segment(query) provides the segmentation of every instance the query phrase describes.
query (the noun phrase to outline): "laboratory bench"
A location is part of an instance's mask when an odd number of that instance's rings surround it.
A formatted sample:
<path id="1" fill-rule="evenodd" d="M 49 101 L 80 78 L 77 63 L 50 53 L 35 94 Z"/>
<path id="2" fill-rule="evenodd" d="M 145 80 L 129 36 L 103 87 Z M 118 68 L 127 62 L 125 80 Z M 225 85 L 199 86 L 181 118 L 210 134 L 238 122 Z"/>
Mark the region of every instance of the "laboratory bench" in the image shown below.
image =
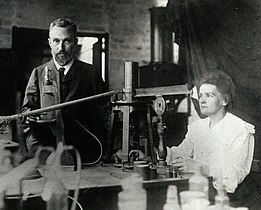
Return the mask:
<path id="1" fill-rule="evenodd" d="M 132 175 L 133 170 L 123 170 L 114 166 L 110 165 L 104 165 L 102 166 L 97 166 L 86 169 L 83 170 L 81 186 L 85 186 L 81 191 L 80 195 L 78 200 L 85 209 L 94 209 L 98 210 L 102 209 L 111 210 L 117 210 L 118 200 L 118 194 L 122 189 L 121 184 L 121 180 Z M 166 199 L 167 189 L 169 185 L 176 185 L 179 192 L 183 191 L 188 190 L 188 179 L 191 174 L 189 174 L 182 178 L 165 178 L 161 172 L 157 179 L 142 181 L 143 187 L 147 193 L 147 210 L 162 210 L 164 203 L 165 205 Z M 211 183 L 212 179 L 213 178 L 209 177 L 210 183 L 209 187 L 210 189 L 210 200 L 214 201 L 213 200 L 216 192 Z"/>
<path id="2" fill-rule="evenodd" d="M 118 193 L 122 191 L 121 182 L 124 178 L 130 177 L 134 173 L 132 169 L 125 169 L 117 167 L 112 164 L 97 164 L 93 166 L 83 167 L 81 174 L 79 194 L 78 201 L 84 210 L 118 210 Z M 183 178 L 164 178 L 161 170 L 157 179 L 142 181 L 143 188 L 146 190 L 147 196 L 147 210 L 162 210 L 164 203 L 165 205 L 166 199 L 167 189 L 169 185 L 176 185 L 178 192 L 188 190 L 188 179 L 192 174 L 183 175 Z M 23 192 L 28 193 L 28 198 L 24 201 L 22 201 L 22 210 L 32 210 L 37 208 L 37 210 L 45 210 L 45 204 L 40 197 L 44 184 L 44 180 L 42 177 L 31 180 L 25 180 L 22 182 Z M 73 192 L 77 185 L 76 172 L 72 167 L 65 167 L 61 178 L 66 187 L 69 191 L 69 195 L 73 196 Z M 211 183 L 212 179 L 213 178 L 209 177 L 210 182 L 209 187 L 209 197 L 212 204 L 216 192 Z M 9 203 L 14 203 L 11 205 L 18 205 L 16 200 L 11 200 L 9 195 Z"/>

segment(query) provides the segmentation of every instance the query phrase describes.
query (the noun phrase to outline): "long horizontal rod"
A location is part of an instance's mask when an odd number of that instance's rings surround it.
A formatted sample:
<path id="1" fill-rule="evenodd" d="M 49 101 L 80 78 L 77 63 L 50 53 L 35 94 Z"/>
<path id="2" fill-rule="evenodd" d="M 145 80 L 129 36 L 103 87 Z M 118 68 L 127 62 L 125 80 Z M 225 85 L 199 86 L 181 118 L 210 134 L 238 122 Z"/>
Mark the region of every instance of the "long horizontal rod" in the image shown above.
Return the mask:
<path id="1" fill-rule="evenodd" d="M 46 112 L 47 112 L 59 109 L 77 104 L 93 100 L 103 97 L 112 95 L 116 93 L 116 91 L 111 91 L 107 92 L 91 96 L 79 99 L 66 102 L 50 106 L 34 110 L 26 112 L 13 115 L 9 116 L 0 116 L 0 125 L 2 120 L 7 122 L 18 119 L 24 117 L 36 115 Z"/>

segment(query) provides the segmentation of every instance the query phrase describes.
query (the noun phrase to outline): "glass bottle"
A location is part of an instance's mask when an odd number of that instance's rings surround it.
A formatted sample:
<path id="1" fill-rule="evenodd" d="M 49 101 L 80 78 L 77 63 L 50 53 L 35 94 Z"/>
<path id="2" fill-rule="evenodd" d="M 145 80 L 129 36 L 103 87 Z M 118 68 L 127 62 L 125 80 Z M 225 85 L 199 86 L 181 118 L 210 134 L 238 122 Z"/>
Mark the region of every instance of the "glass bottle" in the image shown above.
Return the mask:
<path id="1" fill-rule="evenodd" d="M 42 199 L 47 202 L 46 203 L 46 210 L 68 210 L 69 206 L 68 197 L 68 191 L 60 177 L 63 172 L 62 169 L 61 162 L 61 158 L 62 154 L 65 150 L 66 149 L 64 145 L 60 142 L 57 146 L 56 152 L 53 152 L 50 156 L 54 157 L 49 164 L 46 165 L 45 172 L 43 174 L 45 178 L 46 182 L 44 186 L 42 194 Z"/>
<path id="2" fill-rule="evenodd" d="M 132 210 L 146 210 L 147 199 L 146 192 L 142 185 L 142 180 L 140 176 L 136 173 L 133 173 L 132 176 L 126 178 L 122 180 L 121 184 L 122 186 L 122 190 L 118 195 L 118 209 L 121 210 L 127 210 L 125 209 Z"/>
<path id="3" fill-rule="evenodd" d="M 163 207 L 163 210 L 180 210 L 180 207 L 178 201 L 177 191 L 177 187 L 174 185 L 170 185 L 168 186 L 166 202 Z"/>
<path id="4" fill-rule="evenodd" d="M 0 183 L 2 180 L 1 181 L 1 176 L 2 176 L 6 174 L 11 170 L 12 170 L 11 157 L 11 152 L 9 150 L 5 149 L 4 145 L 1 144 L 1 141 L 0 143 Z M 7 207 L 5 200 L 5 194 L 7 190 L 7 189 L 2 190 L 0 186 L 0 210 L 5 210 Z"/>
<path id="5" fill-rule="evenodd" d="M 203 174 L 203 170 L 202 166 L 198 166 L 195 168 L 195 172 L 194 175 L 189 178 L 189 189 L 190 191 L 194 191 L 203 192 L 205 195 L 205 197 L 208 201 L 209 197 L 209 182 L 207 178 Z"/>
<path id="6" fill-rule="evenodd" d="M 217 189 L 217 195 L 215 197 L 215 206 L 217 210 L 228 210 L 230 209 L 230 205 L 229 198 L 227 195 L 227 194 L 226 190 L 224 186 L 222 186 Z"/>
<path id="7" fill-rule="evenodd" d="M 69 207 L 68 200 L 68 192 L 66 188 L 62 182 L 56 175 L 52 174 L 53 175 L 48 176 L 42 194 L 42 198 L 45 202 L 46 200 L 46 210 L 68 210 L 68 205 Z"/>
<path id="8" fill-rule="evenodd" d="M 4 193 L 2 192 L 0 192 L 0 210 L 5 210 L 4 196 Z"/>

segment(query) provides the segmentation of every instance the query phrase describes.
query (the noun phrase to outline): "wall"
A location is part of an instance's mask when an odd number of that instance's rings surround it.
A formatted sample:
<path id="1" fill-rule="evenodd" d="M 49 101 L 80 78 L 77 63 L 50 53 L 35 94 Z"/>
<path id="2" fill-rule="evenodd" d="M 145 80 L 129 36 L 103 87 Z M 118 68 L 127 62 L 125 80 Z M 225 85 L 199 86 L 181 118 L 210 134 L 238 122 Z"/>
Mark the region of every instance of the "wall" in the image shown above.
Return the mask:
<path id="1" fill-rule="evenodd" d="M 225 1 L 221 0 L 213 0 L 187 1 L 186 7 L 183 5 L 179 7 L 175 4 L 177 0 L 170 0 L 169 5 L 172 5 L 172 15 L 177 14 L 177 8 L 183 8 L 178 11 L 182 30 L 181 37 L 185 39 L 182 43 L 186 43 L 184 53 L 187 60 L 187 64 L 186 68 L 188 72 L 194 75 L 195 80 L 199 79 L 203 73 L 208 72 L 221 70 L 229 73 L 235 83 L 236 89 L 236 95 L 233 106 L 232 112 L 241 118 L 255 126 L 255 158 L 261 160 L 261 114 L 260 110 L 261 98 L 261 73 L 260 69 L 261 63 L 261 50 L 260 46 L 261 40 L 261 18 L 261 3 L 257 0 L 252 1 L 238 0 Z"/>
<path id="2" fill-rule="evenodd" d="M 79 0 L 75 1 L 63 0 L 0 0 L 0 48 L 12 48 L 12 26 L 31 28 L 48 29 L 49 23 L 53 20 L 60 17 L 68 17 L 73 19 L 78 25 L 78 30 L 82 32 L 94 32 L 109 33 L 109 89 L 122 89 L 124 85 L 124 61 L 137 61 L 141 65 L 146 65 L 150 60 L 150 14 L 148 9 L 154 6 L 156 0 Z"/>

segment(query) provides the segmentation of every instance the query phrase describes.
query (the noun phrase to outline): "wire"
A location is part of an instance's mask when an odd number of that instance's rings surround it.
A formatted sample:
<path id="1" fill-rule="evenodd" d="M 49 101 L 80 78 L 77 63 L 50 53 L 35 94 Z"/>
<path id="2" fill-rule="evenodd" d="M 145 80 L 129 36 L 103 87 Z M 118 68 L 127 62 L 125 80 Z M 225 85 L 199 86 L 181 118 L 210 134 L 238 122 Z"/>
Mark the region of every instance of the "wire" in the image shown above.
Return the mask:
<path id="1" fill-rule="evenodd" d="M 81 197 L 78 198 L 79 202 L 80 201 L 84 198 L 85 194 L 90 188 L 86 188 L 81 194 L 82 194 Z"/>
<path id="2" fill-rule="evenodd" d="M 72 115 L 71 115 L 72 117 L 81 127 L 83 129 L 91 135 L 98 143 L 100 147 L 100 149 L 101 151 L 99 156 L 98 159 L 92 162 L 88 163 L 83 163 L 86 165 L 93 165 L 97 163 L 102 157 L 103 152 L 103 148 L 100 140 L 91 132 L 85 127 Z"/>
<path id="3" fill-rule="evenodd" d="M 77 187 L 74 191 L 74 196 L 73 201 L 76 201 L 72 203 L 71 210 L 75 210 L 76 208 L 75 204 L 78 204 L 79 205 L 77 201 L 78 200 L 79 192 L 80 185 L 81 173 L 81 167 L 82 163 L 81 162 L 81 158 L 79 153 L 77 149 L 75 147 L 74 150 L 76 155 L 77 163 L 77 170 L 78 174 L 77 172 L 78 176 L 76 178 L 77 182 L 75 183 L 77 183 Z"/>
<path id="4" fill-rule="evenodd" d="M 79 202 L 72 197 L 68 195 L 68 196 L 73 202 L 77 204 L 77 206 L 81 209 L 79 210 L 83 210 L 83 208 Z"/>

